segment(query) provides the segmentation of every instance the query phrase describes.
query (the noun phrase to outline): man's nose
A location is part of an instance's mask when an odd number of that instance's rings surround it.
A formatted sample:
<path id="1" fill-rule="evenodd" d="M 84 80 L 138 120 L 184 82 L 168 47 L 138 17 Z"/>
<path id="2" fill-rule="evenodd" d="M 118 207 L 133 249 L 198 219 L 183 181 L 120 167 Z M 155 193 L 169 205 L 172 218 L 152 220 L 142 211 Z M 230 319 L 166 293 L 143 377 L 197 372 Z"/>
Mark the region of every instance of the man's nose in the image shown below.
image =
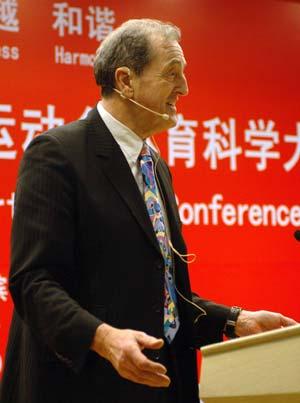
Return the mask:
<path id="1" fill-rule="evenodd" d="M 188 95 L 189 90 L 186 77 L 183 75 L 181 78 L 178 88 L 178 93 L 183 96 Z"/>

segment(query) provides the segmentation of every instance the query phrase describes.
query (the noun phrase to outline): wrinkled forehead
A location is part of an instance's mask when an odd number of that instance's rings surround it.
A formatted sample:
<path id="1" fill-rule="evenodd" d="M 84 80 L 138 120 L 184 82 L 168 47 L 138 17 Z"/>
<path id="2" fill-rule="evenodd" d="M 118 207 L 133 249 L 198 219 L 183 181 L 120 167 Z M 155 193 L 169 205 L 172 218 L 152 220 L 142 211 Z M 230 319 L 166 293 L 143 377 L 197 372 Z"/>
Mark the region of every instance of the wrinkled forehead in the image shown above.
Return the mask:
<path id="1" fill-rule="evenodd" d="M 160 37 L 154 37 L 151 41 L 151 50 L 152 54 L 151 63 L 159 63 L 164 66 L 170 66 L 180 64 L 183 69 L 186 65 L 187 64 L 182 48 L 176 39 L 168 39 Z"/>

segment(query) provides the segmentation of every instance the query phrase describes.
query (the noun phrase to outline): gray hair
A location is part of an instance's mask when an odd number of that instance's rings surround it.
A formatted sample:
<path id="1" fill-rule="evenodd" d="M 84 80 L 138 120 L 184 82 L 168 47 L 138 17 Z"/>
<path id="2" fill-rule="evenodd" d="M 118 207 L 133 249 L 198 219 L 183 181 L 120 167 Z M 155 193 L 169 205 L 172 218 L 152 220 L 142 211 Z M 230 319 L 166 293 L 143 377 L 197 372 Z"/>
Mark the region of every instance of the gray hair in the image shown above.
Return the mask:
<path id="1" fill-rule="evenodd" d="M 115 71 L 118 67 L 125 66 L 133 70 L 135 74 L 140 75 L 145 67 L 152 59 L 154 55 L 154 50 L 151 45 L 151 39 L 154 37 L 160 37 L 166 40 L 175 40 L 179 42 L 181 38 L 181 33 L 179 28 L 172 24 L 150 19 L 133 19 L 127 21 L 107 36 L 97 50 L 94 65 L 94 74 L 97 85 L 102 86 L 102 96 L 107 96 L 111 94 L 115 85 Z"/>

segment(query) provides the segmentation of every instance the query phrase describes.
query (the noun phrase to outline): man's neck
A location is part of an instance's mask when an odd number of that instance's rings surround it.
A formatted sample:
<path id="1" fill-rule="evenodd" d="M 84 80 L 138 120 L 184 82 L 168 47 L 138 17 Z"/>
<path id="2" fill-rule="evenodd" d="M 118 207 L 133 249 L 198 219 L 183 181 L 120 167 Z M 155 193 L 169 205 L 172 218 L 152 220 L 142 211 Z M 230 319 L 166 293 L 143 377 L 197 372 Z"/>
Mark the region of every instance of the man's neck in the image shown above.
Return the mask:
<path id="1" fill-rule="evenodd" d="M 102 104 L 106 111 L 110 113 L 113 117 L 130 129 L 143 140 L 153 135 L 155 130 L 149 130 L 145 124 L 147 117 L 145 113 L 145 115 L 136 107 L 125 100 L 119 99 L 113 96 L 109 98 L 102 98 Z"/>

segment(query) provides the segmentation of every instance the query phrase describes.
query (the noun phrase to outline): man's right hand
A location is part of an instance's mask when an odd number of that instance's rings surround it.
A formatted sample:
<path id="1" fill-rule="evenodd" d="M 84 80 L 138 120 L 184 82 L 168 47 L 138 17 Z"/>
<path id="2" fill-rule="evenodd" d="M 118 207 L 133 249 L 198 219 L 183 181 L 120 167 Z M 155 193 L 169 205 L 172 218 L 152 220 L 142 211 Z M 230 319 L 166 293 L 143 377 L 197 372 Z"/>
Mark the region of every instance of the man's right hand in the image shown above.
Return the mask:
<path id="1" fill-rule="evenodd" d="M 120 376 L 134 382 L 147 385 L 153 387 L 168 387 L 170 383 L 170 379 L 166 374 L 167 370 L 162 364 L 149 360 L 142 352 L 143 349 L 159 349 L 163 346 L 164 341 L 148 335 L 143 332 L 126 329 L 118 329 L 104 323 L 97 328 L 91 347 L 91 348 L 101 356 L 109 360 Z"/>

